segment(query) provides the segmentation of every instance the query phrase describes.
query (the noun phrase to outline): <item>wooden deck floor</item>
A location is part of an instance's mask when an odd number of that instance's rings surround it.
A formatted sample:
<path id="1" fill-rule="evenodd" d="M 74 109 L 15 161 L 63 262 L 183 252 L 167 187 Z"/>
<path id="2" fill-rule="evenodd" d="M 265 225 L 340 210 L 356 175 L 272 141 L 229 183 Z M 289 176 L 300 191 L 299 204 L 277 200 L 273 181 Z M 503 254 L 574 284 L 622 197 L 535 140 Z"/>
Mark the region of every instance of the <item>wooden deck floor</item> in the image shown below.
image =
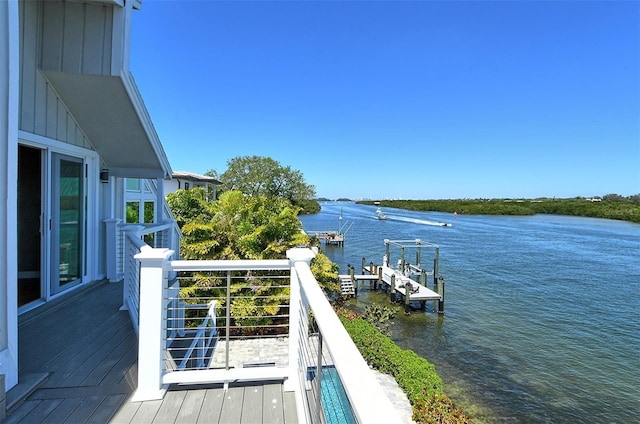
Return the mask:
<path id="1" fill-rule="evenodd" d="M 34 391 L 25 397 L 20 395 L 20 387 L 7 393 L 8 404 L 18 402 L 10 410 L 5 423 L 274 423 L 296 423 L 295 402 L 291 393 L 284 393 L 280 382 L 255 385 L 232 386 L 226 392 L 219 386 L 199 387 L 188 390 L 176 388 L 168 391 L 162 401 L 130 402 L 137 380 L 137 339 L 126 311 L 118 311 L 122 301 L 122 284 L 96 283 L 20 316 L 19 321 L 19 361 L 21 382 L 45 376 L 44 382 Z"/>

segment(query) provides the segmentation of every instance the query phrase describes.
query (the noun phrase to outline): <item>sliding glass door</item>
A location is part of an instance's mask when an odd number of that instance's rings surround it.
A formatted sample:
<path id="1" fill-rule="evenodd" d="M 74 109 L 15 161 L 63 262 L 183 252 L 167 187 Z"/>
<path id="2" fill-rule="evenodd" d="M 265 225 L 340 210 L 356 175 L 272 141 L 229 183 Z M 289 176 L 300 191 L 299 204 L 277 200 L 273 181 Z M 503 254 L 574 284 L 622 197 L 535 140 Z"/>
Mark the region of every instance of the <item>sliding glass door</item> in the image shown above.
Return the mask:
<path id="1" fill-rule="evenodd" d="M 85 202 L 85 190 L 84 186 L 85 166 L 82 159 L 54 153 L 52 154 L 51 203 L 51 294 L 54 295 L 82 282 L 84 266 Z"/>

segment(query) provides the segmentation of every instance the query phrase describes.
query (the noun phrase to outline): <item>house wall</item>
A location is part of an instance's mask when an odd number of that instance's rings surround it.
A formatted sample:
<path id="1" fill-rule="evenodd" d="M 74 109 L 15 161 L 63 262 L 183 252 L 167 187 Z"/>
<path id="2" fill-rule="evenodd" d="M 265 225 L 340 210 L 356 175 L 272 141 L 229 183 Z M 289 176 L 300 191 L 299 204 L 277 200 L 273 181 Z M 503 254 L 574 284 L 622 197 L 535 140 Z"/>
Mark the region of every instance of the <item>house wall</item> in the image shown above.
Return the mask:
<path id="1" fill-rule="evenodd" d="M 89 6 L 80 3 L 44 2 L 21 0 L 20 5 L 20 98 L 19 128 L 24 131 L 92 150 L 94 149 L 89 140 L 53 88 L 39 70 L 42 62 L 57 63 L 53 56 L 61 58 L 57 61 L 60 68 L 73 66 L 64 64 L 78 61 L 73 59 L 77 55 L 62 53 L 68 50 L 74 51 L 76 43 L 71 41 L 71 29 L 66 30 L 62 24 L 69 21 L 76 14 L 69 12 L 65 13 L 67 7 L 74 11 L 83 6 Z M 58 45 L 66 39 L 71 47 Z M 56 33 L 59 33 L 56 41 L 49 41 Z M 54 49 L 54 53 L 49 52 L 50 47 Z M 57 25 L 63 28 L 56 30 Z M 105 6 L 95 6 L 104 9 Z M 99 47 L 103 43 L 98 42 Z M 66 60 L 61 59 L 68 56 Z"/>
<path id="2" fill-rule="evenodd" d="M 0 1 L 0 306 L 0 374 L 5 374 L 5 385 L 7 390 L 17 384 L 18 376 L 17 349 L 17 291 L 15 283 L 17 279 L 17 236 L 16 232 L 17 222 L 16 212 L 17 194 L 17 137 L 18 83 L 19 67 L 18 63 L 19 39 L 18 4 L 16 0 Z"/>
<path id="3" fill-rule="evenodd" d="M 176 192 L 179 188 L 179 183 L 177 179 L 173 179 L 171 180 L 164 180 L 163 185 L 164 183 L 164 190 L 165 194 L 167 194 Z"/>
<path id="4" fill-rule="evenodd" d="M 17 120 L 20 131 L 42 137 L 34 137 L 40 143 L 47 143 L 46 139 L 54 140 L 73 146 L 96 151 L 90 140 L 41 70 L 102 75 L 112 75 L 114 70 L 120 71 L 123 61 L 124 54 L 128 52 L 123 40 L 127 29 L 126 18 L 130 12 L 112 4 L 85 3 L 77 1 L 45 1 L 19 0 L 19 34 L 20 48 L 19 57 L 20 81 L 19 90 L 21 101 Z M 112 196 L 111 184 L 100 184 L 98 198 L 101 205 L 106 203 L 110 206 L 99 210 L 100 221 L 113 216 L 110 212 L 111 201 L 105 202 L 106 198 Z M 98 275 L 104 275 L 106 268 L 104 254 L 100 254 L 96 264 Z M 97 236 L 98 246 L 103 246 L 105 238 L 104 229 L 101 224 Z"/>
<path id="5" fill-rule="evenodd" d="M 43 22 L 41 37 L 42 43 L 41 68 L 48 70 L 66 72 L 105 75 L 111 75 L 113 18 L 113 7 L 104 5 L 74 2 L 48 1 L 41 4 L 42 14 L 45 18 Z"/>
<path id="6" fill-rule="evenodd" d="M 217 187 L 215 184 L 207 183 L 203 183 L 199 181 L 190 180 L 178 178 L 174 178 L 170 180 L 164 180 L 164 188 L 165 194 L 174 193 L 178 191 L 178 189 L 185 189 L 185 183 L 189 184 L 189 188 L 200 187 L 207 189 L 210 188 L 211 192 L 211 198 L 216 200 L 217 196 Z"/>

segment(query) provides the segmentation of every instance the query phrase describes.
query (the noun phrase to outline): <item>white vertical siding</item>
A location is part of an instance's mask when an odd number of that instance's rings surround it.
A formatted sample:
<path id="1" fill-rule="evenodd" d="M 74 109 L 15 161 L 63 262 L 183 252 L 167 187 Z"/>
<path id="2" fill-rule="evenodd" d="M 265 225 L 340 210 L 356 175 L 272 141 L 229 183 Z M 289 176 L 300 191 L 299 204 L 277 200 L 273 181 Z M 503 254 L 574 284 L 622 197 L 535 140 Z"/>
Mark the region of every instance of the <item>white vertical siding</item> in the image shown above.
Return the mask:
<path id="1" fill-rule="evenodd" d="M 21 82 L 20 89 L 21 107 L 19 119 L 19 124 L 22 129 L 34 131 L 35 125 L 35 110 L 34 106 L 35 94 L 35 84 L 37 41 L 37 29 L 38 25 L 37 2 L 24 1 L 20 3 L 20 43 L 21 49 L 20 56 Z"/>
<path id="2" fill-rule="evenodd" d="M 45 18 L 43 28 L 43 52 L 41 65 L 43 69 L 56 71 L 108 75 L 111 70 L 113 14 L 113 6 L 108 6 L 88 3 L 72 2 L 46 1 L 43 4 L 43 14 Z"/>
<path id="3" fill-rule="evenodd" d="M 27 0 L 20 2 L 20 68 L 21 72 L 19 128 L 24 131 L 44 136 L 84 148 L 93 149 L 89 140 L 53 88 L 39 70 L 40 62 L 56 63 L 61 71 L 72 72 L 83 72 L 85 60 L 100 73 L 110 65 L 104 63 L 105 54 L 103 46 L 111 43 L 105 41 L 105 37 L 111 34 L 111 30 L 106 30 L 111 21 L 108 17 L 113 14 L 108 7 L 87 5 L 80 3 L 66 3 L 54 1 L 39 2 Z M 99 25 L 89 30 L 85 25 L 87 10 L 91 10 L 90 27 L 95 20 Z M 89 40 L 96 40 L 100 48 L 95 49 L 89 44 Z M 75 25 L 64 25 L 64 22 L 77 22 Z M 94 54 L 84 54 L 94 50 Z M 86 34 L 94 35 L 87 39 Z"/>

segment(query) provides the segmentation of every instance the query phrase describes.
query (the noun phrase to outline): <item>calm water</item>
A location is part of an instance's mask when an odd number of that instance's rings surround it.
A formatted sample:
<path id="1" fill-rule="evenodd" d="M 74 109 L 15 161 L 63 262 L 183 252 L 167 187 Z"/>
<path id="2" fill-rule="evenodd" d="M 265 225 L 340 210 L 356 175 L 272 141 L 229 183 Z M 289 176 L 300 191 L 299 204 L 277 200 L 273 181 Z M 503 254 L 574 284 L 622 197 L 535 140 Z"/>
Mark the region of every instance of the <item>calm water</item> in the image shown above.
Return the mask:
<path id="1" fill-rule="evenodd" d="M 325 252 L 345 273 L 348 262 L 359 268 L 363 257 L 379 265 L 385 250 L 383 239 L 419 239 L 440 245 L 440 273 L 446 280 L 445 317 L 439 317 L 432 309 L 395 318 L 391 336 L 402 347 L 412 349 L 435 364 L 448 392 L 478 423 L 640 423 L 640 225 L 608 220 L 544 215 L 528 217 L 458 216 L 440 213 L 422 213 L 384 208 L 389 220 L 381 221 L 374 219 L 375 208 L 351 203 L 324 203 L 319 214 L 301 217 L 305 230 L 335 230 L 341 224 L 348 229 L 344 248 L 327 246 Z M 389 303 L 386 297 L 363 290 L 357 301 L 358 308 L 374 301 Z M 451 222 L 453 227 L 438 227 L 424 224 L 424 220 Z"/>

